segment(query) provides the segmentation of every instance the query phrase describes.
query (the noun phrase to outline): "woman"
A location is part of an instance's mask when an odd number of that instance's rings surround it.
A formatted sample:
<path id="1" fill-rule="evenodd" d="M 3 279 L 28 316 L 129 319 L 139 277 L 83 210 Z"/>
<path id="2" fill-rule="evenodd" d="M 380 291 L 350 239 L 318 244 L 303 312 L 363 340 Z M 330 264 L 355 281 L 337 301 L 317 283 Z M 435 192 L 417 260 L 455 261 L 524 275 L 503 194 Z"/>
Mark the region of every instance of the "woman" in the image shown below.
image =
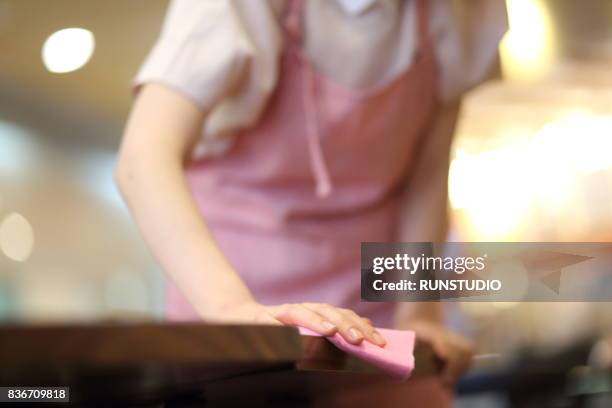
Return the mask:
<path id="1" fill-rule="evenodd" d="M 349 342 L 369 341 L 382 347 L 386 343 L 372 325 L 410 327 L 447 361 L 444 378 L 449 384 L 468 366 L 470 350 L 466 340 L 443 329 L 439 304 L 418 304 L 366 303 L 360 301 L 360 242 L 365 241 L 439 241 L 445 239 L 446 183 L 449 149 L 461 93 L 486 78 L 495 60 L 496 43 L 505 29 L 503 3 L 488 1 L 461 2 L 409 0 L 312 0 L 308 1 L 200 0 L 173 0 L 160 37 L 136 79 L 138 95 L 126 129 L 117 169 L 118 184 L 151 249 L 173 282 L 168 291 L 169 318 L 302 325 L 327 336 L 337 331 Z"/>

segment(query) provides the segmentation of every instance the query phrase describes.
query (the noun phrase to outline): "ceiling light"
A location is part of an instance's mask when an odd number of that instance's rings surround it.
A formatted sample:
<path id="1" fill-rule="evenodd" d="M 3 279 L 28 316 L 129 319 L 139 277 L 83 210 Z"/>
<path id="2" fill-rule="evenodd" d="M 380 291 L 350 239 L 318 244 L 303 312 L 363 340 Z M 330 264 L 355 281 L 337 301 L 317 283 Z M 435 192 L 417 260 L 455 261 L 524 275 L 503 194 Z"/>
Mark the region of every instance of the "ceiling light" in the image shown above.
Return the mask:
<path id="1" fill-rule="evenodd" d="M 77 70 L 86 64 L 92 56 L 94 50 L 95 44 L 93 33 L 83 28 L 67 28 L 55 32 L 48 37 L 43 46 L 42 53 L 42 58 L 45 66 L 50 72 L 57 73 L 65 73 Z"/>

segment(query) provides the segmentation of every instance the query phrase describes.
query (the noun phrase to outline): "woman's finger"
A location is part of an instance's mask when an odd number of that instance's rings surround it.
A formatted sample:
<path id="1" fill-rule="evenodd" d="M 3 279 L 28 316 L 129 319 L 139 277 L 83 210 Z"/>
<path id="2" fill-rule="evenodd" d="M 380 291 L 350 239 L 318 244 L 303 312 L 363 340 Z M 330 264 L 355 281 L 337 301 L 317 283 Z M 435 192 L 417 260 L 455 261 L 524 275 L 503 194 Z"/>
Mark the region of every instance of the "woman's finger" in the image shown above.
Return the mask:
<path id="1" fill-rule="evenodd" d="M 304 327 L 326 336 L 334 334 L 338 329 L 336 325 L 320 314 L 313 311 L 301 305 L 294 304 L 271 307 L 271 313 L 274 318 L 287 325 L 298 326 Z"/>
<path id="2" fill-rule="evenodd" d="M 276 325 L 282 325 L 282 322 L 281 322 L 273 317 L 267 310 L 264 310 L 260 312 L 255 317 L 255 322 L 259 324 Z"/>
<path id="3" fill-rule="evenodd" d="M 449 343 L 448 348 L 450 349 L 448 352 L 449 356 L 447 359 L 447 365 L 443 373 L 443 381 L 448 385 L 453 385 L 458 379 L 469 367 L 471 363 L 473 352 L 473 347 L 471 343 L 463 338 L 449 333 Z"/>
<path id="4" fill-rule="evenodd" d="M 348 342 L 352 344 L 359 344 L 364 338 L 364 334 L 338 309 L 329 305 L 313 304 L 307 304 L 306 307 L 315 312 L 323 316 L 336 326 L 341 336 Z"/>
<path id="5" fill-rule="evenodd" d="M 467 369 L 469 365 L 468 360 L 463 356 L 458 354 L 453 356 L 446 361 L 446 366 L 442 374 L 442 379 L 444 384 L 448 386 L 453 386 L 459 378 Z"/>
<path id="6" fill-rule="evenodd" d="M 349 313 L 342 309 L 325 304 L 314 304 L 305 304 L 305 306 L 323 316 L 336 325 L 339 332 L 345 340 L 352 344 L 359 344 L 365 339 L 374 344 L 381 346 L 385 344 L 384 340 L 380 334 L 376 333 L 375 329 L 362 318 L 357 315 L 353 312 Z"/>
<path id="7" fill-rule="evenodd" d="M 338 331 L 346 341 L 352 344 L 358 344 L 362 342 L 365 337 L 362 331 L 338 308 L 329 305 L 315 304 L 308 304 L 307 307 L 314 311 L 314 310 L 336 325 Z"/>
<path id="8" fill-rule="evenodd" d="M 371 343 L 380 346 L 384 346 L 386 342 L 382 335 L 376 330 L 370 322 L 368 322 L 363 318 L 353 311 L 349 309 L 340 309 L 343 314 L 363 333 L 366 339 Z"/>

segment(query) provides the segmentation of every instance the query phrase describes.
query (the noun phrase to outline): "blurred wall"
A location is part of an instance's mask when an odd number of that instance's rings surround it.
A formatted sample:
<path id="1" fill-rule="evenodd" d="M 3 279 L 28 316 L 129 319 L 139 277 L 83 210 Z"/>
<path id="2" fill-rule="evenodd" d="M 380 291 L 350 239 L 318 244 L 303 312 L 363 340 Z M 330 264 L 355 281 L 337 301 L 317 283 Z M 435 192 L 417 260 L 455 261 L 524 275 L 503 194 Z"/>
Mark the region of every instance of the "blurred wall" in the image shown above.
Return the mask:
<path id="1" fill-rule="evenodd" d="M 9 320 L 87 319 L 121 317 L 156 317 L 163 308 L 163 284 L 160 272 L 147 251 L 114 186 L 112 173 L 123 124 L 131 103 L 130 80 L 156 37 L 167 1 L 145 0 L 90 2 L 59 0 L 44 3 L 36 0 L 0 0 L 0 167 L 0 317 Z M 41 51 L 46 39 L 55 31 L 69 27 L 84 27 L 95 35 L 95 48 L 91 58 L 81 69 L 66 73 L 51 73 L 43 64 Z"/>

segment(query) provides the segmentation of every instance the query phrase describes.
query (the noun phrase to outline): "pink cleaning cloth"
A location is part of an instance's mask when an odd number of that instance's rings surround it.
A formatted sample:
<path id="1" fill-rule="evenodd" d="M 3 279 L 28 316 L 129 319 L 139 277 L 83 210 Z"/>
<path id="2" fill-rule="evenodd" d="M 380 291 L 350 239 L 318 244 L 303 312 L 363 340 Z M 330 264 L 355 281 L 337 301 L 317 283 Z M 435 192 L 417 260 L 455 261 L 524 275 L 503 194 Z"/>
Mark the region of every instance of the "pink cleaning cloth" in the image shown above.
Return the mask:
<path id="1" fill-rule="evenodd" d="M 338 333 L 326 338 L 340 349 L 357 357 L 381 369 L 397 380 L 403 380 L 408 378 L 414 368 L 414 355 L 415 333 L 411 331 L 400 330 L 382 329 L 376 329 L 383 336 L 386 341 L 385 347 L 380 347 L 365 340 L 360 345 L 354 345 L 349 343 Z M 313 331 L 302 327 L 298 327 L 300 334 L 310 336 L 323 336 Z"/>

